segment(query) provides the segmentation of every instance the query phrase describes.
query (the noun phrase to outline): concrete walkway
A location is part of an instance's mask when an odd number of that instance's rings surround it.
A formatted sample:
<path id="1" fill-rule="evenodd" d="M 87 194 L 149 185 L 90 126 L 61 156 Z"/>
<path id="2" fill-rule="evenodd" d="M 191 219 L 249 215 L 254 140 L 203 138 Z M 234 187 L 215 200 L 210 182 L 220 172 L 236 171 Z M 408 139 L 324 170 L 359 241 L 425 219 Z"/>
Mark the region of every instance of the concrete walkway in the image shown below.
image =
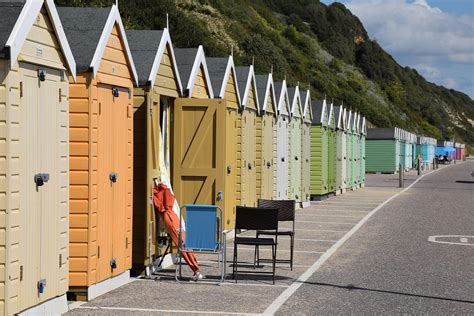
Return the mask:
<path id="1" fill-rule="evenodd" d="M 239 276 L 239 282 L 235 283 L 231 278 L 232 242 L 228 242 L 227 267 L 228 280 L 220 286 L 190 282 L 178 285 L 174 280 L 174 270 L 166 270 L 156 274 L 156 280 L 136 279 L 132 282 L 118 289 L 103 295 L 90 302 L 83 304 L 74 303 L 69 314 L 74 315 L 139 314 L 199 314 L 204 315 L 227 314 L 260 314 L 266 311 L 271 313 L 274 306 L 284 303 L 287 293 L 291 296 L 293 289 L 307 277 L 333 253 L 337 250 L 338 245 L 345 241 L 366 219 L 367 215 L 383 203 L 401 191 L 398 187 L 398 175 L 377 174 L 373 175 L 368 174 L 366 178 L 367 187 L 336 196 L 321 202 L 314 202 L 310 207 L 296 211 L 296 233 L 293 271 L 291 271 L 288 264 L 277 264 L 276 284 L 272 285 L 271 278 L 264 275 Z M 198 259 L 203 268 L 203 273 L 211 277 L 217 275 L 215 258 L 208 255 L 198 255 Z M 254 249 L 250 247 L 239 247 L 239 261 L 253 262 Z M 289 257 L 289 239 L 283 237 L 279 238 L 278 258 Z M 417 178 L 416 171 L 407 174 L 405 185 L 407 186 Z M 261 257 L 270 256 L 271 251 L 261 250 Z M 270 266 L 256 268 L 260 271 L 270 271 Z M 289 223 L 280 226 L 290 227 Z M 183 269 L 190 275 L 187 267 Z"/>

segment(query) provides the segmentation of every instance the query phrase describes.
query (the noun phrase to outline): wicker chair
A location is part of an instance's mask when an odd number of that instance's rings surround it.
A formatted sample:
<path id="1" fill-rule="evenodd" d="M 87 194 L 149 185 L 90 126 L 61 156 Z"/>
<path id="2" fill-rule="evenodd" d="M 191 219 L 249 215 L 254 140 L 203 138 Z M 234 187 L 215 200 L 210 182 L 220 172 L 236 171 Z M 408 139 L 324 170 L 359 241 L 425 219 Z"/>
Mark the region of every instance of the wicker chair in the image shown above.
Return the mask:
<path id="1" fill-rule="evenodd" d="M 270 200 L 258 199 L 258 208 L 279 208 L 278 219 L 279 222 L 290 221 L 292 222 L 292 228 L 283 230 L 279 229 L 277 232 L 264 230 L 257 230 L 256 236 L 257 238 L 262 235 L 273 236 L 276 234 L 279 236 L 286 236 L 290 237 L 290 259 L 278 259 L 275 261 L 282 263 L 290 263 L 290 268 L 292 271 L 293 265 L 294 242 L 295 230 L 295 200 Z M 258 266 L 260 261 L 268 261 L 268 259 L 260 259 L 258 245 L 256 248 L 255 255 L 257 264 Z"/>
<path id="2" fill-rule="evenodd" d="M 248 245 L 258 247 L 272 247 L 272 270 L 273 284 L 275 284 L 276 255 L 278 234 L 278 220 L 279 210 L 276 208 L 259 208 L 236 206 L 236 216 L 235 231 L 240 230 L 263 230 L 275 233 L 274 234 L 275 238 L 249 237 L 244 237 L 238 236 L 235 232 L 234 241 L 233 268 L 233 277 L 236 283 L 237 281 L 238 267 L 238 245 Z M 246 271 L 248 273 L 266 273 L 268 272 Z"/>

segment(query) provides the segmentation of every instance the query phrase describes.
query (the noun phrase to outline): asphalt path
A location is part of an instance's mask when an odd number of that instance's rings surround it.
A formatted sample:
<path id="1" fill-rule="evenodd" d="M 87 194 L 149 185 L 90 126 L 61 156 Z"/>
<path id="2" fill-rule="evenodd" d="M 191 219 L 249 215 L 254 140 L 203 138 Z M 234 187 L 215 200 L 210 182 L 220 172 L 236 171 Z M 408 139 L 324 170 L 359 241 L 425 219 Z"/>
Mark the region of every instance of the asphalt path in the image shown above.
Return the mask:
<path id="1" fill-rule="evenodd" d="M 474 174 L 474 160 L 442 169 L 426 176 L 408 190 L 402 193 L 379 210 L 348 240 L 282 305 L 276 314 L 289 315 L 380 314 L 468 314 L 474 315 Z"/>

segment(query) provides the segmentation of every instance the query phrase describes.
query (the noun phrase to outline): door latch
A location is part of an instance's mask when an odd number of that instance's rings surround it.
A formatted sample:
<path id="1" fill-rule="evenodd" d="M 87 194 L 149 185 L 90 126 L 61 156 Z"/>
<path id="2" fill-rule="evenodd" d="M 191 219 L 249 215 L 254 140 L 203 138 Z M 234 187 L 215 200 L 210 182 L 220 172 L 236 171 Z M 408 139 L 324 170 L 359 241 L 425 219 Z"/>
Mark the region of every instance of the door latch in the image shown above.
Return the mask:
<path id="1" fill-rule="evenodd" d="M 232 169 L 231 165 L 228 165 L 227 168 L 227 174 L 231 174 Z"/>
<path id="2" fill-rule="evenodd" d="M 252 170 L 252 165 L 249 161 L 248 165 L 248 169 L 251 170 Z"/>
<path id="3" fill-rule="evenodd" d="M 116 183 L 118 179 L 118 174 L 114 172 L 112 172 L 109 176 L 109 178 L 112 183 Z"/>
<path id="4" fill-rule="evenodd" d="M 42 279 L 37 282 L 37 289 L 39 294 L 43 294 L 46 286 L 46 279 Z"/>
<path id="5" fill-rule="evenodd" d="M 112 268 L 113 270 L 117 268 L 117 265 L 116 258 L 112 258 L 110 261 L 111 270 Z"/>
<path id="6" fill-rule="evenodd" d="M 271 166 L 271 162 L 269 161 L 268 160 L 266 164 L 267 168 L 270 168 Z"/>
<path id="7" fill-rule="evenodd" d="M 219 191 L 217 194 L 216 200 L 219 202 L 219 201 L 223 201 L 223 192 Z"/>
<path id="8" fill-rule="evenodd" d="M 39 173 L 34 176 L 34 181 L 37 187 L 43 186 L 44 184 L 45 183 L 49 181 L 49 174 L 47 173 Z"/>

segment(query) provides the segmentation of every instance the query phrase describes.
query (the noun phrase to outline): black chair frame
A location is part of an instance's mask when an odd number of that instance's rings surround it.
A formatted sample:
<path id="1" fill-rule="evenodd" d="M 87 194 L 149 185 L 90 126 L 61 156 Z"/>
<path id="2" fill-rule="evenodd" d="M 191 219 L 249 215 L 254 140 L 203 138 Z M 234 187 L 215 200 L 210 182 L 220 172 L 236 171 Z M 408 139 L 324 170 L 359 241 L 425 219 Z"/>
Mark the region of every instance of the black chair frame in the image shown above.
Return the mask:
<path id="1" fill-rule="evenodd" d="M 278 240 L 278 216 L 279 210 L 276 208 L 258 208 L 237 206 L 236 211 L 236 216 L 234 242 L 233 265 L 233 278 L 237 284 L 238 268 L 238 245 L 246 245 L 260 247 L 272 247 L 272 280 L 275 285 L 276 256 Z M 250 237 L 237 236 L 237 230 L 263 230 L 275 232 L 274 238 Z M 268 274 L 268 272 L 259 271 L 255 271 L 255 260 L 254 262 L 254 270 L 250 271 L 246 271 L 246 274 L 256 274 L 263 273 Z"/>
<path id="2" fill-rule="evenodd" d="M 272 200 L 258 199 L 258 208 L 279 208 L 278 221 L 281 222 L 292 221 L 292 230 L 278 230 L 278 236 L 290 236 L 290 259 L 276 259 L 276 263 L 289 263 L 291 271 L 293 268 L 294 248 L 295 228 L 295 220 L 296 200 Z M 260 262 L 267 262 L 271 259 L 261 259 L 259 255 L 259 248 L 260 247 L 256 246 L 255 253 L 255 260 L 257 265 L 260 265 Z M 275 232 L 271 231 L 261 230 L 257 230 L 256 237 L 258 238 L 262 235 L 270 236 L 274 236 Z"/>

